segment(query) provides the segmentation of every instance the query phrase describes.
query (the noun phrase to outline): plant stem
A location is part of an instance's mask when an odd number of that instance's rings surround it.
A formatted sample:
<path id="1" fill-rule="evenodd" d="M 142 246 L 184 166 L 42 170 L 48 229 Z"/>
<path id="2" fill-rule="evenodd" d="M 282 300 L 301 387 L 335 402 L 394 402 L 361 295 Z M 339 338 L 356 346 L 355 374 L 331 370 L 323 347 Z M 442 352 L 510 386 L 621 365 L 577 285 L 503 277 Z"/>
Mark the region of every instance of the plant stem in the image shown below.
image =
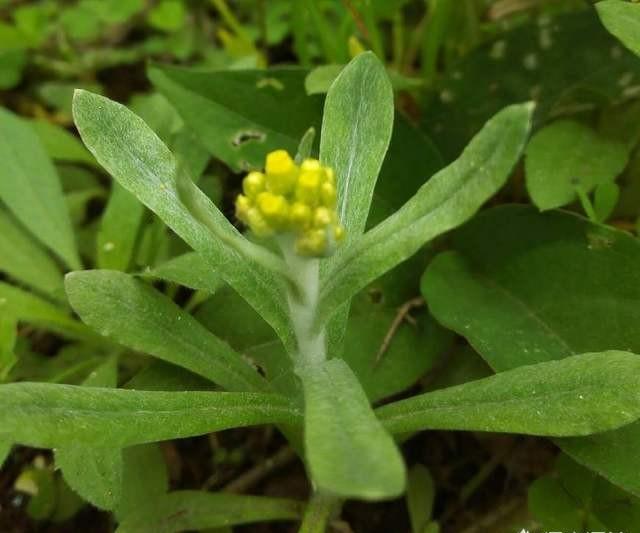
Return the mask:
<path id="1" fill-rule="evenodd" d="M 307 506 L 299 532 L 300 533 L 325 533 L 329 522 L 335 510 L 339 504 L 339 501 L 333 497 L 325 495 L 316 492 L 312 497 Z"/>

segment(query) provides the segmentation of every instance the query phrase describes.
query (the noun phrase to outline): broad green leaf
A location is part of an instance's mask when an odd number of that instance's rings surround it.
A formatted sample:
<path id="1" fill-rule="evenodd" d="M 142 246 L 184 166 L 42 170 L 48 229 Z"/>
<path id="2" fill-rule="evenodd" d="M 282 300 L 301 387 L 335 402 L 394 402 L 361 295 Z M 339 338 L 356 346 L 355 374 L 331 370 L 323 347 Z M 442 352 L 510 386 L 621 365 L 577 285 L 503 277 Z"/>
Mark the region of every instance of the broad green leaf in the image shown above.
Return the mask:
<path id="1" fill-rule="evenodd" d="M 17 338 L 17 330 L 18 326 L 17 321 L 10 313 L 2 312 L 0 315 L 0 382 L 4 381 L 7 377 L 9 372 L 18 360 L 14 352 Z"/>
<path id="2" fill-rule="evenodd" d="M 54 448 L 67 445 L 111 446 L 118 447 L 200 435 L 231 428 L 276 423 L 302 424 L 301 415 L 283 396 L 259 393 L 181 392 L 152 392 L 23 382 L 0 385 L 0 402 L 3 406 L 0 416 L 0 439 L 34 447 Z"/>
<path id="3" fill-rule="evenodd" d="M 391 138 L 393 123 L 393 93 L 384 67 L 372 53 L 364 53 L 359 55 L 346 66 L 331 86 L 325 101 L 320 146 L 320 158 L 322 163 L 334 169 L 338 186 L 338 216 L 347 233 L 347 240 L 356 239 L 364 230 L 369 211 L 375 184 Z"/>
<path id="4" fill-rule="evenodd" d="M 319 489 L 341 497 L 374 500 L 397 497 L 404 491 L 406 475 L 402 457 L 393 440 L 376 418 L 365 394 L 356 377 L 346 363 L 340 359 L 333 359 L 318 365 L 305 368 L 301 371 L 305 403 L 305 453 L 312 481 Z"/>
<path id="5" fill-rule="evenodd" d="M 615 183 L 605 183 L 597 186 L 594 192 L 593 208 L 598 222 L 605 222 L 613 213 L 620 197 L 620 187 Z"/>
<path id="6" fill-rule="evenodd" d="M 412 533 L 424 533 L 426 527 L 431 520 L 435 495 L 435 491 L 434 482 L 428 469 L 421 464 L 417 464 L 409 470 L 408 478 L 406 499 L 411 525 Z"/>
<path id="7" fill-rule="evenodd" d="M 7 110 L 0 109 L 0 159 L 2 163 L 0 170 L 0 198 L 24 226 L 28 229 L 44 244 L 57 254 L 72 269 L 80 269 L 80 262 L 75 245 L 71 223 L 64 200 L 59 178 L 38 137 L 30 125 Z"/>
<path id="8" fill-rule="evenodd" d="M 215 293 L 224 283 L 221 278 L 200 255 L 195 252 L 189 252 L 173 258 L 141 274 L 147 277 L 162 279 L 188 287 L 197 290 L 202 290 L 211 293 Z"/>
<path id="9" fill-rule="evenodd" d="M 194 249 L 267 320 L 285 342 L 291 344 L 292 340 L 282 278 L 239 252 L 237 248 L 251 246 L 197 187 L 193 193 L 200 205 L 216 223 L 219 237 L 215 237 L 192 216 L 178 199 L 175 178 L 178 168 L 175 160 L 167 148 L 143 122 L 124 107 L 103 97 L 78 90 L 74 99 L 74 115 L 79 130 L 84 141 L 100 163 L 128 190 L 134 194 Z"/>
<path id="10" fill-rule="evenodd" d="M 423 293 L 436 319 L 465 337 L 495 370 L 499 371 L 592 351 L 621 350 L 640 353 L 640 330 L 632 326 L 640 321 L 640 242 L 627 233 L 593 223 L 572 214 L 557 212 L 538 214 L 535 209 L 520 206 L 504 206 L 483 213 L 453 236 L 457 252 L 443 254 L 432 263 L 423 280 Z M 573 458 L 635 494 L 640 495 L 640 458 L 633 452 L 640 440 L 640 423 L 635 423 L 619 430 L 581 439 L 559 439 L 559 443 Z"/>
<path id="11" fill-rule="evenodd" d="M 576 186 L 588 193 L 598 185 L 613 182 L 626 166 L 628 158 L 628 150 L 624 144 L 601 137 L 589 127 L 578 122 L 569 120 L 558 120 L 538 131 L 532 138 L 526 150 L 525 167 L 527 188 L 534 204 L 543 211 L 567 205 L 576 199 Z"/>
<path id="12" fill-rule="evenodd" d="M 631 53 L 627 51 L 603 28 L 594 9 L 566 10 L 559 9 L 556 15 L 545 9 L 539 16 L 531 16 L 528 23 L 517 23 L 507 32 L 501 31 L 458 61 L 452 62 L 446 73 L 433 83 L 434 93 L 427 111 L 423 114 L 422 125 L 448 160 L 454 159 L 468 141 L 492 115 L 507 105 L 534 99 L 537 104 L 536 121 L 540 124 L 552 117 L 562 116 L 579 111 L 587 113 L 601 105 L 622 100 L 627 107 L 640 78 L 640 61 Z M 584 46 L 576 45 L 584 42 L 588 35 L 588 54 Z"/>
<path id="13" fill-rule="evenodd" d="M 116 182 L 114 182 L 107 205 L 103 213 L 97 237 L 97 259 L 98 267 L 108 269 L 126 271 L 131 264 L 134 253 L 136 242 L 144 216 L 145 209 L 138 199 Z"/>
<path id="14" fill-rule="evenodd" d="M 43 146 L 50 158 L 57 161 L 82 163 L 96 167 L 96 162 L 94 158 L 82 144 L 78 138 L 62 127 L 50 122 L 43 120 L 34 120 L 29 123 L 40 139 Z"/>
<path id="15" fill-rule="evenodd" d="M 293 155 L 302 136 L 309 127 L 318 125 L 321 99 L 308 97 L 304 90 L 305 70 L 297 68 L 280 68 L 264 70 L 232 70 L 216 71 L 154 66 L 149 71 L 149 78 L 178 111 L 187 125 L 198 134 L 202 143 L 214 157 L 222 160 L 234 169 L 262 168 L 265 156 L 269 151 L 282 148 L 287 150 Z"/>
<path id="16" fill-rule="evenodd" d="M 596 4 L 596 8 L 599 16 L 604 26 L 628 48 L 637 55 L 640 55 L 640 6 L 625 1 L 615 0 L 605 0 Z"/>
<path id="17" fill-rule="evenodd" d="M 640 398 L 638 394 L 640 378 L 640 356 L 632 353 L 610 351 L 569 357 L 561 360 L 523 366 L 477 381 L 420 395 L 385 406 L 376 411 L 388 430 L 396 434 L 428 429 L 438 429 L 504 432 L 551 436 L 582 436 L 618 428 L 640 418 Z"/>
<path id="18" fill-rule="evenodd" d="M 169 362 L 176 364 L 203 376 L 230 390 L 259 390 L 264 388 L 265 383 L 256 371 L 236 352 L 231 349 L 227 344 L 211 334 L 190 315 L 181 309 L 168 298 L 153 288 L 129 275 L 119 272 L 98 270 L 70 273 L 65 283 L 70 303 L 85 323 L 103 335 L 135 350 L 142 351 Z"/>
<path id="19" fill-rule="evenodd" d="M 301 517 L 304 506 L 302 502 L 280 498 L 275 498 L 195 491 L 176 491 L 135 510 L 120 523 L 117 533 L 174 533 L 187 530 L 194 530 L 277 520 L 297 520 Z"/>
<path id="20" fill-rule="evenodd" d="M 168 32 L 173 32 L 179 30 L 184 24 L 186 13 L 184 5 L 181 0 L 161 0 L 161 2 L 152 8 L 148 14 L 148 20 L 150 25 L 157 29 Z"/>
<path id="21" fill-rule="evenodd" d="M 45 293 L 58 297 L 62 296 L 62 274 L 54 261 L 16 221 L 4 210 L 0 208 L 0 269 L 11 277 Z"/>
<path id="22" fill-rule="evenodd" d="M 564 531 L 583 530 L 585 526 L 590 530 L 625 531 L 636 531 L 640 526 L 640 499 L 625 493 L 599 476 L 572 461 L 568 456 L 561 454 L 558 458 L 554 472 L 538 479 L 530 486 L 528 497 L 529 508 L 533 516 L 546 529 L 555 529 Z"/>
<path id="23" fill-rule="evenodd" d="M 71 318 L 67 312 L 46 300 L 7 283 L 0 282 L 0 312 L 14 316 L 18 321 L 32 324 L 57 333 L 67 338 L 95 341 L 100 338 L 83 324 Z"/>
<path id="24" fill-rule="evenodd" d="M 318 324 L 323 322 L 357 291 L 402 261 L 406 260 L 428 241 L 468 220 L 494 194 L 502 187 L 519 158 L 529 131 L 532 109 L 531 103 L 508 107 L 490 120 L 457 160 L 434 176 L 397 212 L 368 232 L 358 241 L 338 252 L 331 268 L 327 271 L 321 291 Z"/>
<path id="25" fill-rule="evenodd" d="M 27 63 L 27 54 L 25 50 L 17 49 L 12 49 L 4 50 L 0 48 L 0 89 L 11 89 L 17 85 L 18 85 L 22 77 L 23 71 Z"/>

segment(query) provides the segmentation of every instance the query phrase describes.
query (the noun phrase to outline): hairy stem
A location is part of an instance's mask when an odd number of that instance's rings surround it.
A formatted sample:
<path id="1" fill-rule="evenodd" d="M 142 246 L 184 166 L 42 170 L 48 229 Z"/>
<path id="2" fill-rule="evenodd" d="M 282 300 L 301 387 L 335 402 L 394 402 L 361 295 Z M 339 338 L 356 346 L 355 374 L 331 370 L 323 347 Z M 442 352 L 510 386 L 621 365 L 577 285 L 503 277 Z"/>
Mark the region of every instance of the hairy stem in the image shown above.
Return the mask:
<path id="1" fill-rule="evenodd" d="M 325 533 L 329 522 L 340 501 L 333 497 L 319 493 L 315 493 L 310 500 L 307 506 L 299 532 L 300 533 Z"/>

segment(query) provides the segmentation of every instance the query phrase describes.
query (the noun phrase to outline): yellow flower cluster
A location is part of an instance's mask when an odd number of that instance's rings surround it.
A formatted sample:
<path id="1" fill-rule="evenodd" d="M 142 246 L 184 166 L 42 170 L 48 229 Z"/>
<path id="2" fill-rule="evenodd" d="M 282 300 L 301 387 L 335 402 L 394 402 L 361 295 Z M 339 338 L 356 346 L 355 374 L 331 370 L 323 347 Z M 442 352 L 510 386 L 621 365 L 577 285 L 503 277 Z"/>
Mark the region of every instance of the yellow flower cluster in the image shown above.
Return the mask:
<path id="1" fill-rule="evenodd" d="M 293 233 L 296 238 L 296 252 L 301 255 L 318 257 L 328 255 L 344 237 L 344 228 L 340 225 L 336 211 L 337 197 L 335 179 L 332 169 L 322 166 L 316 159 L 305 159 L 299 167 L 285 150 L 276 150 L 267 155 L 264 173 L 252 171 L 243 180 L 243 194 L 238 195 L 236 202 L 236 214 L 257 236 L 266 237 L 281 233 Z"/>

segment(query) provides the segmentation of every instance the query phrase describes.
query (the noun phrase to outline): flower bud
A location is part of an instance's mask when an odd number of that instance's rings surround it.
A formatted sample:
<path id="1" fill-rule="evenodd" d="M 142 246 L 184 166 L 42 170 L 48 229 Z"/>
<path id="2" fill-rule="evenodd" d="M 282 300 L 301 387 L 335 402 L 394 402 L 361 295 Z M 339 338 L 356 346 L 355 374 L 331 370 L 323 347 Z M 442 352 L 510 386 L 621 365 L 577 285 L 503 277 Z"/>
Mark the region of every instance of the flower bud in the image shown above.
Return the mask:
<path id="1" fill-rule="evenodd" d="M 268 223 L 276 229 L 285 229 L 289 218 L 289 206 L 287 201 L 284 196 L 278 195 L 268 192 L 261 192 L 256 199 L 256 204 L 261 214 Z"/>
<path id="2" fill-rule="evenodd" d="M 266 182 L 268 190 L 276 194 L 281 194 L 285 195 L 290 193 L 293 189 L 296 183 L 298 170 L 294 162 L 286 150 L 277 150 L 268 154 L 266 160 Z"/>
<path id="3" fill-rule="evenodd" d="M 261 192 L 265 191 L 265 176 L 260 172 L 252 171 L 244 178 L 243 183 L 243 191 L 245 195 L 249 198 L 254 199 Z"/>

